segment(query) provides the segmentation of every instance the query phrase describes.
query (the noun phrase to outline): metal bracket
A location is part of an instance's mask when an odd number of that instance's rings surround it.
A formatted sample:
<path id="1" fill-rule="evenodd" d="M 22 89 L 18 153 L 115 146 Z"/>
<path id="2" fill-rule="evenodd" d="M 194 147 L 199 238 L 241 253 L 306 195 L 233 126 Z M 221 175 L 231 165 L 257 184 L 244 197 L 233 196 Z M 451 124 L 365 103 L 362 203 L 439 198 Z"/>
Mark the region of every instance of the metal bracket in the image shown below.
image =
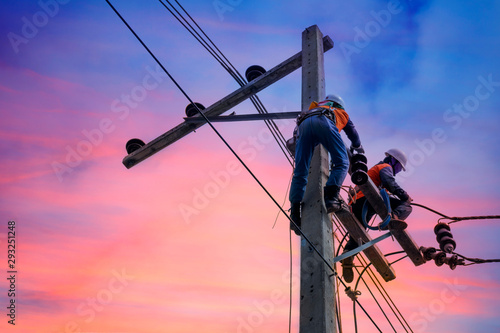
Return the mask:
<path id="1" fill-rule="evenodd" d="M 217 116 L 207 117 L 210 122 L 220 122 L 243 121 L 268 120 L 271 119 L 293 119 L 297 117 L 300 113 L 300 111 L 293 111 L 289 112 L 272 113 L 258 114 L 249 114 L 237 115 Z M 200 116 L 195 116 L 191 117 L 185 117 L 184 120 L 187 123 L 204 123 L 206 122 L 204 118 Z"/>
<path id="2" fill-rule="evenodd" d="M 338 256 L 333 259 L 333 264 L 351 256 L 355 255 L 360 252 L 383 240 L 391 236 L 391 232 L 387 232 L 387 233 L 379 237 L 359 246 L 355 249 L 342 254 L 342 255 Z"/>

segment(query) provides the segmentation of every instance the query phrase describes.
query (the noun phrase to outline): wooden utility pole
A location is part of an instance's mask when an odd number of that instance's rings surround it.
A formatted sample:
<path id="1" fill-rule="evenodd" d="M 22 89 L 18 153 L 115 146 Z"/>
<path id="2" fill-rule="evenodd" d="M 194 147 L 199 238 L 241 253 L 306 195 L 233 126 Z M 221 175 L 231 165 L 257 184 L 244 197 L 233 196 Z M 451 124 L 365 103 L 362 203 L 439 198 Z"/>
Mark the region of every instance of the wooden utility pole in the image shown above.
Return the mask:
<path id="1" fill-rule="evenodd" d="M 335 278 L 332 273 L 303 238 L 301 248 L 301 276 L 300 299 L 300 333 L 329 333 L 336 332 L 335 307 Z M 302 231 L 327 260 L 332 260 L 334 256 L 334 247 L 332 233 L 332 224 L 323 202 L 323 190 L 329 174 L 329 162 L 328 153 L 322 145 L 317 145 L 311 163 L 307 187 L 303 201 L 302 220 Z M 306 29 L 302 35 L 302 110 L 307 110 L 312 101 L 319 101 L 325 98 L 324 55 L 322 34 L 318 27 L 314 25 Z"/>

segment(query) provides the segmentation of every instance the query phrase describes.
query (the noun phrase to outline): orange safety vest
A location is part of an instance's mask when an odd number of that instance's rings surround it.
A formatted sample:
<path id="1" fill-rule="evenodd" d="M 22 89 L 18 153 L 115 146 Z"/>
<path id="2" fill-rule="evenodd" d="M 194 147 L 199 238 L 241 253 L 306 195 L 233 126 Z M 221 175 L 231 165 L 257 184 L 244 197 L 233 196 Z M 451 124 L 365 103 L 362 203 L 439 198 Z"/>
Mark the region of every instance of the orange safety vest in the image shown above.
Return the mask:
<path id="1" fill-rule="evenodd" d="M 310 105 L 309 110 L 316 108 L 322 108 L 332 111 L 335 116 L 335 124 L 338 129 L 340 134 L 341 131 L 346 125 L 349 119 L 349 116 L 344 109 L 331 107 L 327 105 L 321 105 L 320 106 L 318 102 L 313 101 Z"/>
<path id="2" fill-rule="evenodd" d="M 382 182 L 381 183 L 380 172 L 381 170 L 386 167 L 390 167 L 392 168 L 389 164 L 385 163 L 381 163 L 383 164 L 378 164 L 369 169 L 367 173 L 370 178 L 377 187 L 380 187 Z M 365 196 L 364 195 L 361 191 L 357 191 L 356 196 L 355 195 L 356 200 L 361 198 Z"/>

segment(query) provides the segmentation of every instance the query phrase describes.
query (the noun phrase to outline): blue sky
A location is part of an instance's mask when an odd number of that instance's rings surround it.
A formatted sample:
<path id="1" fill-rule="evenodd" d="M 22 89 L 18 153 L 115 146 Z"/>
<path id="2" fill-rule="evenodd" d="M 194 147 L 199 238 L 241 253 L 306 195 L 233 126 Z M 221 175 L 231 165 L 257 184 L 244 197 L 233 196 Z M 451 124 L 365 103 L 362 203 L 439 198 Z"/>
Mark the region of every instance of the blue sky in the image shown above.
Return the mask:
<path id="1" fill-rule="evenodd" d="M 128 171 L 122 164 L 127 140 L 136 136 L 148 142 L 183 121 L 186 98 L 158 68 L 154 61 L 104 1 L 45 0 L 2 3 L 0 19 L 1 50 L 0 55 L 1 165 L 0 225 L 13 218 L 18 222 L 22 279 L 17 331 L 190 332 L 203 326 L 206 332 L 233 332 L 276 292 L 288 293 L 288 224 L 282 216 L 272 228 L 278 210 L 244 170 L 230 168 L 235 158 L 206 125 Z M 409 170 L 398 179 L 415 201 L 454 216 L 499 214 L 500 185 L 499 164 L 500 50 L 500 1 L 301 1 L 195 0 L 181 3 L 241 73 L 254 63 L 270 69 L 301 50 L 301 32 L 315 24 L 336 43 L 325 55 L 326 92 L 341 95 L 360 134 L 370 165 L 378 162 L 388 148 L 396 147 L 405 150 L 410 160 Z M 396 265 L 397 279 L 385 285 L 416 332 L 498 332 L 499 269 L 495 263 L 460 267 L 453 271 L 430 263 L 417 267 L 404 260 Z M 227 73 L 157 1 L 116 1 L 112 2 L 193 100 L 208 106 L 240 87 Z M 285 197 L 292 169 L 261 122 L 215 125 L 280 203 Z M 452 223 L 458 253 L 471 257 L 499 258 L 498 220 Z M 301 74 L 299 69 L 258 94 L 269 112 L 296 111 L 301 107 Z M 409 232 L 420 245 L 435 246 L 435 215 L 416 209 L 409 219 Z M 288 321 L 288 300 L 274 302 L 274 311 L 253 329 L 260 332 L 285 331 Z M 113 296 L 92 319 L 78 311 L 88 298 Z M 132 277 L 126 287 L 114 294 L 109 284 L 122 269 Z M 352 330 L 351 304 L 343 300 L 346 332 Z M 294 289 L 293 332 L 298 331 L 298 288 Z M 239 114 L 256 113 L 251 103 L 246 101 L 232 109 Z M 196 206 L 199 212 L 187 220 L 179 207 Z M 278 122 L 286 139 L 291 136 L 294 123 Z M 295 270 L 299 267 L 299 239 L 293 239 Z M 399 248 L 387 240 L 381 246 L 385 254 Z M 373 310 L 367 291 L 363 291 L 362 303 Z M 135 94 L 141 99 L 127 105 L 124 99 Z M 55 313 L 49 318 L 40 315 L 42 307 Z M 66 171 L 58 175 L 53 165 L 66 165 Z M 209 187 L 217 186 L 215 195 L 205 196 Z M 371 330 L 370 322 L 361 320 L 360 327 Z M 155 87 L 138 96 L 146 84 Z M 8 299 L 2 290 L 0 300 L 3 305 Z M 2 322 L 2 328 L 15 329 Z"/>

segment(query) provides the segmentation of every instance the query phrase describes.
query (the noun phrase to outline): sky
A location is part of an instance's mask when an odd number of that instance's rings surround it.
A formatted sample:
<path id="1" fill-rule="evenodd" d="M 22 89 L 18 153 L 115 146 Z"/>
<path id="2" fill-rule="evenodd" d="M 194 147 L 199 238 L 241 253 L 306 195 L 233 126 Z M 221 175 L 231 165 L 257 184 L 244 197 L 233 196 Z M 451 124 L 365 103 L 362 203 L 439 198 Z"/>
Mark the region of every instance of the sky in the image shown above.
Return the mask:
<path id="1" fill-rule="evenodd" d="M 133 137 L 149 142 L 182 122 L 188 100 L 158 66 L 105 1 L 43 0 L 2 2 L 0 13 L 0 155 L 0 219 L 1 267 L 0 300 L 2 332 L 287 332 L 290 307 L 290 279 L 292 275 L 292 332 L 298 332 L 300 239 L 290 233 L 287 219 L 209 127 L 204 126 L 132 168 L 124 168 L 125 143 Z M 408 170 L 396 178 L 414 201 L 450 216 L 498 215 L 500 194 L 500 139 L 497 128 L 500 122 L 499 1 L 380 1 L 376 0 L 332 1 L 193 0 L 180 2 L 241 74 L 252 64 L 270 69 L 301 50 L 302 31 L 315 24 L 336 46 L 325 54 L 326 93 L 340 94 L 360 135 L 370 166 L 379 162 L 388 148 L 401 148 L 409 158 Z M 500 269 L 497 263 L 458 266 L 455 270 L 429 262 L 416 268 L 408 258 L 394 264 L 397 279 L 382 284 L 414 332 L 499 332 Z M 158 1 L 111 1 L 191 99 L 208 107 L 240 86 Z M 219 131 L 278 202 L 288 209 L 287 194 L 292 168 L 262 121 L 214 124 Z M 450 224 L 457 246 L 456 252 L 470 258 L 499 259 L 499 220 L 475 220 Z M 301 104 L 301 75 L 299 69 L 257 94 L 269 112 L 298 111 Z M 408 231 L 419 246 L 438 247 L 433 230 L 439 216 L 416 206 L 408 219 Z M 406 331 L 391 313 L 392 329 L 362 283 L 358 299 L 384 332 Z M 343 332 L 354 332 L 352 302 L 339 287 Z M 360 332 L 377 331 L 358 307 L 357 318 Z M 286 139 L 292 136 L 294 120 L 276 121 Z M 242 115 L 257 112 L 248 100 L 230 110 Z M 378 244 L 383 253 L 402 250 L 389 238 Z M 8 266 L 9 253 L 15 256 L 14 274 Z M 7 241 L 15 239 L 15 253 L 8 252 Z"/>

